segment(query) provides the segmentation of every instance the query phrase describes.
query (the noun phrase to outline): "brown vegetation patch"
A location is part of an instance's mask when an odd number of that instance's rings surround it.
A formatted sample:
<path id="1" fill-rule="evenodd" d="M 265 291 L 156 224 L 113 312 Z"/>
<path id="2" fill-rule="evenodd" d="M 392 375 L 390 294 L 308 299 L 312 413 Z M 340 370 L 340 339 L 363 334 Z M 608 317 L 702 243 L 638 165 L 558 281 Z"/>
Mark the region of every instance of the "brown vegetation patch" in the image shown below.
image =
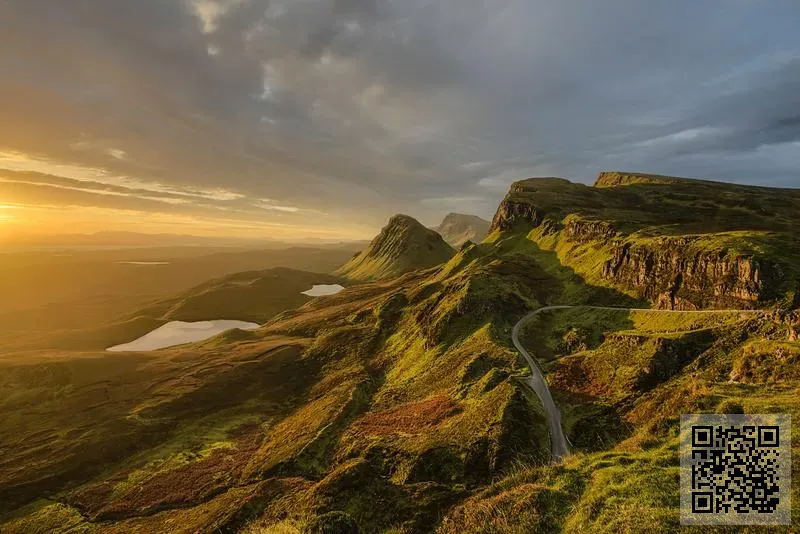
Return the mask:
<path id="1" fill-rule="evenodd" d="M 382 411 L 367 414 L 354 423 L 353 428 L 356 433 L 367 435 L 382 435 L 398 433 L 418 433 L 437 425 L 445 419 L 462 411 L 460 406 L 447 395 L 437 395 L 421 401 L 409 403 Z"/>
<path id="2" fill-rule="evenodd" d="M 126 480 L 130 472 L 120 473 L 109 479 L 83 488 L 71 496 L 71 504 L 93 515 L 95 519 L 117 519 L 149 514 L 174 507 L 183 507 L 187 504 L 204 502 L 242 481 L 242 470 L 258 448 L 263 435 L 257 422 L 237 427 L 228 434 L 234 444 L 233 448 L 216 449 L 204 458 L 165 472 L 156 473 L 145 481 L 115 495 L 115 485 Z"/>
<path id="3" fill-rule="evenodd" d="M 591 380 L 583 366 L 583 357 L 564 357 L 559 360 L 555 370 L 548 378 L 551 382 L 551 386 L 556 389 L 576 394 L 586 393 L 592 395 L 599 393 L 592 385 Z"/>

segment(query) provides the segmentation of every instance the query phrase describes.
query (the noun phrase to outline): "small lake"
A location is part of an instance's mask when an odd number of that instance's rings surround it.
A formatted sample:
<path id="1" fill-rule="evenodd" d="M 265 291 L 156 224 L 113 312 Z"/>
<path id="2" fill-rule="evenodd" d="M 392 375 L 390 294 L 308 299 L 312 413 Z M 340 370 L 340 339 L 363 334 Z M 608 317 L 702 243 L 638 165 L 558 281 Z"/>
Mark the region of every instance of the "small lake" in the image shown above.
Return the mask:
<path id="1" fill-rule="evenodd" d="M 201 341 L 212 337 L 222 332 L 233 329 L 252 330 L 259 328 L 260 324 L 234 320 L 213 320 L 209 321 L 191 322 L 174 321 L 167 323 L 143 336 L 131 342 L 111 347 L 105 350 L 112 352 L 143 351 L 150 351 L 182 344 Z"/>
<path id="2" fill-rule="evenodd" d="M 338 293 L 344 289 L 344 287 L 338 284 L 331 285 L 315 285 L 310 289 L 301 293 L 312 297 L 333 295 Z"/>

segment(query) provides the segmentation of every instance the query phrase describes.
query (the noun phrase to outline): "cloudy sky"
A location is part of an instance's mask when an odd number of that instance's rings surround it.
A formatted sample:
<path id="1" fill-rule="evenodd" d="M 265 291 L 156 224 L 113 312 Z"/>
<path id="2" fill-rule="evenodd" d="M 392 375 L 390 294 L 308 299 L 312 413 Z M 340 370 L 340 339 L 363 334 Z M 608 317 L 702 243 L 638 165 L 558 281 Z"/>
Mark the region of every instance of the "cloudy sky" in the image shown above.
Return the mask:
<path id="1" fill-rule="evenodd" d="M 601 169 L 615 169 L 682 175 L 774 186 L 800 186 L 800 3 L 795 0 L 603 0 L 499 0 L 92 0 L 4 0 L 0 12 L 0 225 L 20 231 L 85 231 L 114 229 L 205 234 L 362 237 L 371 235 L 394 212 L 406 212 L 431 225 L 450 210 L 490 215 L 513 179 L 551 174 L 590 183 Z"/>

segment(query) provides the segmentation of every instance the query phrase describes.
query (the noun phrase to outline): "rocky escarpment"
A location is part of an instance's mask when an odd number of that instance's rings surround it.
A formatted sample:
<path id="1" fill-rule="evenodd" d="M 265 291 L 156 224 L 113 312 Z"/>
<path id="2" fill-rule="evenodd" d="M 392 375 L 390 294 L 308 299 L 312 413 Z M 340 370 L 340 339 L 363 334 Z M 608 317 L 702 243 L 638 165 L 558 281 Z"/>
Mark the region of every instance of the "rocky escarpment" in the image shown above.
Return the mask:
<path id="1" fill-rule="evenodd" d="M 498 209 L 492 223 L 492 231 L 507 232 L 537 230 L 527 236 L 544 249 L 557 248 L 559 260 L 587 280 L 614 287 L 652 302 L 656 307 L 674 309 L 725 308 L 754 308 L 785 300 L 786 295 L 795 287 L 800 259 L 800 238 L 791 222 L 791 209 L 799 196 L 793 190 L 780 190 L 636 173 L 607 172 L 600 174 L 594 188 L 553 178 L 523 180 L 514 184 Z M 767 219 L 755 206 L 769 206 L 766 212 L 778 214 Z"/>
<path id="2" fill-rule="evenodd" d="M 564 234 L 568 240 L 578 243 L 588 243 L 594 241 L 606 242 L 618 236 L 619 234 L 612 224 L 606 221 L 589 220 L 573 218 L 568 221 L 564 227 Z"/>
<path id="3" fill-rule="evenodd" d="M 640 296 L 652 301 L 660 308 L 688 310 L 702 308 L 753 308 L 766 301 L 778 297 L 781 278 L 780 268 L 769 260 L 738 256 L 721 252 L 697 252 L 691 250 L 692 238 L 659 239 L 660 243 L 638 246 L 627 243 L 613 249 L 613 257 L 603 264 L 601 276 L 623 286 L 635 289 Z"/>
<path id="4" fill-rule="evenodd" d="M 595 182 L 595 187 L 614 187 L 638 184 L 659 184 L 664 185 L 680 183 L 690 181 L 688 179 L 651 174 L 637 173 L 630 173 L 615 171 L 604 171 L 599 174 Z M 696 179 L 692 181 L 698 182 Z"/>
<path id="5" fill-rule="evenodd" d="M 562 178 L 540 178 L 517 182 L 511 185 L 509 192 L 499 206 L 492 221 L 489 232 L 509 230 L 518 224 L 537 226 L 543 222 L 546 216 L 552 216 L 561 212 L 558 208 L 547 203 L 537 202 L 535 197 L 537 193 L 549 194 L 549 189 L 553 188 L 577 186 Z M 578 186 L 588 189 L 584 186 Z"/>
<path id="6" fill-rule="evenodd" d="M 492 221 L 490 231 L 498 230 L 503 231 L 509 230 L 519 223 L 524 223 L 535 227 L 542 223 L 543 217 L 542 213 L 533 205 L 525 201 L 518 201 L 507 197 L 500 205 Z"/>

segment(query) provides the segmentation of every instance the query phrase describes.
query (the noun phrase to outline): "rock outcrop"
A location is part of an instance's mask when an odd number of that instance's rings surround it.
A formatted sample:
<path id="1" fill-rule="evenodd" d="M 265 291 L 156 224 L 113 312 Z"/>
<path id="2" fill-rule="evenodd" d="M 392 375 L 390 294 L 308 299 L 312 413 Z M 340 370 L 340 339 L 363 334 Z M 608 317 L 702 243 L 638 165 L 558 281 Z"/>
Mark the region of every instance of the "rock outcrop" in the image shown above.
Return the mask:
<path id="1" fill-rule="evenodd" d="M 516 182 L 500 205 L 492 222 L 492 230 L 503 232 L 537 229 L 532 240 L 557 234 L 560 261 L 582 276 L 649 300 L 657 307 L 675 309 L 722 308 L 752 308 L 787 299 L 799 276 L 800 238 L 792 221 L 796 210 L 800 210 L 800 192 L 636 173 L 603 172 L 592 188 L 555 178 L 531 179 Z"/>
<path id="2" fill-rule="evenodd" d="M 595 182 L 595 187 L 614 187 L 638 184 L 659 184 L 663 185 L 674 184 L 684 182 L 700 182 L 696 180 L 689 179 L 642 173 L 628 173 L 615 171 L 600 172 Z"/>
<path id="3" fill-rule="evenodd" d="M 603 264 L 601 273 L 603 277 L 625 287 L 636 289 L 639 295 L 655 303 L 657 307 L 670 309 L 727 308 L 756 308 L 761 302 L 777 297 L 780 281 L 780 268 L 768 261 L 722 253 L 691 252 L 691 238 L 662 239 L 659 245 L 636 246 L 629 243 L 613 248 L 614 256 Z"/>

